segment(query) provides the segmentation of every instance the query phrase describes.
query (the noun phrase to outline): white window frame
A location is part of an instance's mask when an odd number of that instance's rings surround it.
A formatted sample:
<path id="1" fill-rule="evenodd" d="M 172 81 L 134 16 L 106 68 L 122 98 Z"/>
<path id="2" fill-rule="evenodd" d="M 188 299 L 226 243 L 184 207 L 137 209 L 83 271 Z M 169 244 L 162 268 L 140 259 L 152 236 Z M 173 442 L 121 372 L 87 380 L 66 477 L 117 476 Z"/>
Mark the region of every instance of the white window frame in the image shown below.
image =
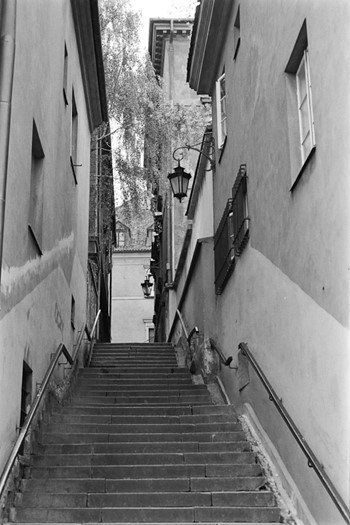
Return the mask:
<path id="1" fill-rule="evenodd" d="M 304 164 L 312 150 L 316 144 L 315 137 L 314 120 L 312 102 L 312 97 L 310 73 L 308 49 L 305 49 L 296 74 L 297 103 L 298 105 L 299 133 L 299 143 L 300 147 L 302 164 Z M 302 109 L 306 107 L 307 111 L 307 118 L 308 126 L 305 128 L 305 119 L 302 114 Z M 304 73 L 305 85 L 301 85 L 302 72 Z M 305 147 L 306 143 L 310 137 L 310 142 L 308 147 Z M 305 92 L 304 96 L 300 95 L 303 91 Z"/>
<path id="2" fill-rule="evenodd" d="M 216 80 L 216 109 L 217 114 L 216 118 L 217 122 L 218 147 L 219 149 L 223 147 L 227 133 L 227 124 L 226 101 L 226 93 L 225 72 Z M 224 93 L 222 97 L 222 84 L 224 84 Z"/>

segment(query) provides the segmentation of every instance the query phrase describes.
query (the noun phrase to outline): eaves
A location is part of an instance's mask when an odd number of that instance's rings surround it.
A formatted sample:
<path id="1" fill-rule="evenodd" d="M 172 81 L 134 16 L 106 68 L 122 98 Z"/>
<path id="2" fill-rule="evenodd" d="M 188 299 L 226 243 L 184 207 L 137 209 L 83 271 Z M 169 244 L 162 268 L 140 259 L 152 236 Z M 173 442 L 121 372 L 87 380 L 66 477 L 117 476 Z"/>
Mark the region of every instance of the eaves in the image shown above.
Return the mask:
<path id="1" fill-rule="evenodd" d="M 107 102 L 103 61 L 99 17 L 98 0 L 71 0 L 71 4 L 73 15 L 76 36 L 80 62 L 87 105 L 90 130 L 92 131 L 103 122 L 108 122 Z"/>
<path id="2" fill-rule="evenodd" d="M 190 48 L 190 54 L 188 62 L 188 80 L 190 87 L 194 89 L 199 95 L 211 95 L 214 87 L 217 72 L 216 69 L 219 62 L 226 36 L 227 28 L 233 4 L 233 0 L 201 0 L 199 8 L 197 8 Z"/>

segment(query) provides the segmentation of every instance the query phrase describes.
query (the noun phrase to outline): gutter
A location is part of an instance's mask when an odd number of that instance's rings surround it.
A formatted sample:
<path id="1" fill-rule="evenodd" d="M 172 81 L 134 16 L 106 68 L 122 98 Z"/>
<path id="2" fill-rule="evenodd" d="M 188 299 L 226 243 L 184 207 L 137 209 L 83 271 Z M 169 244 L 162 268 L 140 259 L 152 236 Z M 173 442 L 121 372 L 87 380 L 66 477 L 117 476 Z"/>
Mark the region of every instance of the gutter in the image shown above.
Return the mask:
<path id="1" fill-rule="evenodd" d="M 10 140 L 11 112 L 14 70 L 15 52 L 16 17 L 17 4 L 17 0 L 2 0 L 0 4 L 0 109 L 0 285 L 3 256 L 5 211 L 8 170 L 9 144 Z"/>

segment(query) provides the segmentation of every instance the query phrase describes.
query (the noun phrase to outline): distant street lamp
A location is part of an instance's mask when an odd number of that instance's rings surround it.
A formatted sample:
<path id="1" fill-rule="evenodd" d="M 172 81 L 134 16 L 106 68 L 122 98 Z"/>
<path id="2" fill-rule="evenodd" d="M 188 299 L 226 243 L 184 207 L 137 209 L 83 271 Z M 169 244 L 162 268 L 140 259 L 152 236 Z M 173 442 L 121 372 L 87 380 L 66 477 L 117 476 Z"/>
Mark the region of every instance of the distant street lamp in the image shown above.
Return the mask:
<path id="1" fill-rule="evenodd" d="M 147 278 L 144 279 L 146 280 L 142 283 L 141 284 L 142 290 L 145 298 L 148 297 L 150 297 L 153 285 L 153 283 Z"/>

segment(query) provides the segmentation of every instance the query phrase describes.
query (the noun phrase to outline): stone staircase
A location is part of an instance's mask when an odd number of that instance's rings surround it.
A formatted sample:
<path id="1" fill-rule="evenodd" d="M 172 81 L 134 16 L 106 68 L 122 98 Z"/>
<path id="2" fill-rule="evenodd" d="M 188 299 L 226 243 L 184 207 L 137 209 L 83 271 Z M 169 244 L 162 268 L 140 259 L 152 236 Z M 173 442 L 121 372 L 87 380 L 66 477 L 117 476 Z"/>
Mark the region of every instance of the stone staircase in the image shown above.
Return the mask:
<path id="1" fill-rule="evenodd" d="M 213 404 L 205 385 L 194 385 L 188 369 L 178 367 L 172 345 L 154 344 L 96 344 L 90 368 L 80 370 L 76 386 L 69 403 L 54 414 L 43 429 L 41 438 L 16 498 L 16 504 L 10 511 L 10 521 L 20 524 L 67 523 L 83 524 L 170 523 L 186 524 L 195 523 L 280 523 L 280 514 L 273 495 L 265 486 L 265 479 L 231 406 Z"/>

